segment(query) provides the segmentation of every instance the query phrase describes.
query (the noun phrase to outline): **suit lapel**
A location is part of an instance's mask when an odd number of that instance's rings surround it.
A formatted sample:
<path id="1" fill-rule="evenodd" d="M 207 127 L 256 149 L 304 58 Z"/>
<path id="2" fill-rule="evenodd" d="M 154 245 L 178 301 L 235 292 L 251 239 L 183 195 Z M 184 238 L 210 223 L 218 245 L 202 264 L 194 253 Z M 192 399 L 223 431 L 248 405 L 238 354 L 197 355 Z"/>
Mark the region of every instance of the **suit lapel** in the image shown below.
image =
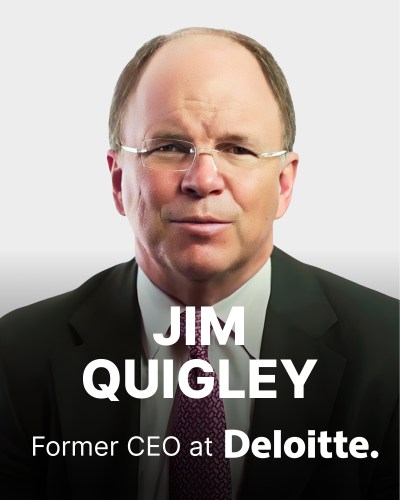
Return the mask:
<path id="1" fill-rule="evenodd" d="M 273 442 L 275 430 L 282 430 L 282 458 L 257 459 L 249 452 L 246 464 L 242 493 L 244 498 L 257 498 L 267 482 L 271 498 L 297 498 L 306 485 L 315 465 L 315 461 L 306 457 L 299 459 L 284 458 L 283 444 L 286 439 L 296 436 L 307 442 L 307 430 L 328 430 L 331 415 L 346 361 L 341 355 L 331 350 L 326 340 L 327 332 L 335 328 L 337 319 L 316 278 L 301 264 L 275 248 L 272 257 L 272 269 L 271 294 L 266 316 L 260 359 L 277 359 L 277 368 L 274 372 L 277 399 L 256 399 L 255 403 L 250 438 L 265 436 Z M 318 360 L 305 385 L 304 399 L 294 399 L 293 385 L 280 359 L 291 359 L 299 373 L 308 358 Z"/>
<path id="2" fill-rule="evenodd" d="M 118 498 L 119 492 L 125 496 L 129 491 L 135 499 L 137 484 L 138 459 L 127 452 L 127 442 L 133 435 L 139 435 L 140 427 L 140 401 L 127 395 L 124 382 L 125 374 L 125 359 L 136 359 L 136 379 L 140 385 L 141 333 L 141 318 L 136 293 L 136 282 L 137 266 L 132 262 L 113 268 L 100 284 L 77 308 L 68 321 L 75 346 L 58 357 L 52 360 L 52 368 L 60 434 L 62 440 L 103 441 L 107 442 L 116 441 L 114 456 L 73 457 L 69 453 L 65 460 L 70 485 L 74 485 L 71 494 L 79 498 Z M 107 359 L 116 365 L 120 374 L 120 385 L 116 395 L 120 401 L 92 398 L 84 389 L 82 380 L 83 372 L 88 363 L 95 359 Z M 97 370 L 94 377 L 95 383 L 109 383 L 109 375 L 102 370 Z"/>

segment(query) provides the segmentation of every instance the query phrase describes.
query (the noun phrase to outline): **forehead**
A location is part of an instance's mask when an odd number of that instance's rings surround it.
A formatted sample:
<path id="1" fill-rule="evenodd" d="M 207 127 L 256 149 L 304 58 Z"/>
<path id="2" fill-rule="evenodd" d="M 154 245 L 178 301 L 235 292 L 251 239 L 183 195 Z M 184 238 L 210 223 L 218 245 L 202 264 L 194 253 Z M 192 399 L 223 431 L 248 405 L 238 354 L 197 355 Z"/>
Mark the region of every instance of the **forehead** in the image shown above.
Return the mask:
<path id="1" fill-rule="evenodd" d="M 145 69 L 134 93 L 129 97 L 126 124 L 132 120 L 137 123 L 182 119 L 186 114 L 208 122 L 236 120 L 250 120 L 254 123 L 278 119 L 278 128 L 280 128 L 279 111 L 276 101 L 265 77 L 256 59 L 246 48 L 231 40 L 221 36 L 197 34 L 171 40 L 157 51 Z"/>

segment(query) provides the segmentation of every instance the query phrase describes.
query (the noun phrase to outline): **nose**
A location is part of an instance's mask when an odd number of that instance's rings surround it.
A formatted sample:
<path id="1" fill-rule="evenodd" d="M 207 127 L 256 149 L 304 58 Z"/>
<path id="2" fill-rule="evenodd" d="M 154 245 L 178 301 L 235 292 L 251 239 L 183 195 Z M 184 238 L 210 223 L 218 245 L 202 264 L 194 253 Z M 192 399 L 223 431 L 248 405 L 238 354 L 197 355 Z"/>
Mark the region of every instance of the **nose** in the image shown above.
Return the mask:
<path id="1" fill-rule="evenodd" d="M 202 197 L 204 197 L 210 194 L 220 194 L 225 187 L 224 180 L 217 168 L 215 163 L 214 156 L 217 152 L 216 150 L 207 148 L 199 148 L 197 151 L 197 157 L 189 170 L 185 174 L 182 180 L 181 188 L 184 193 Z"/>

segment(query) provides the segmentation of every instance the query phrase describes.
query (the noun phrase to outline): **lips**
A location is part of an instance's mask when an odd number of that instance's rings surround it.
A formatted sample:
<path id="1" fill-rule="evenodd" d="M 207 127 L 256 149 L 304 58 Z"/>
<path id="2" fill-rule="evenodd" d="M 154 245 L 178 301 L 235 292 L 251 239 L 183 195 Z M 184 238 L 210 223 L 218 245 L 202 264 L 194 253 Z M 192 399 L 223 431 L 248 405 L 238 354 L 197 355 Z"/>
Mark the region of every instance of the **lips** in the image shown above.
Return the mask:
<path id="1" fill-rule="evenodd" d="M 178 231 L 182 231 L 186 234 L 194 236 L 198 236 L 207 237 L 212 236 L 228 228 L 232 223 L 231 221 L 213 216 L 183 216 L 185 217 L 174 218 L 169 221 Z"/>
<path id="2" fill-rule="evenodd" d="M 198 216 L 190 216 L 188 217 L 184 217 L 175 219 L 171 219 L 170 222 L 177 223 L 184 223 L 205 224 L 227 224 L 231 222 L 231 221 L 218 218 L 211 216 L 204 217 Z"/>

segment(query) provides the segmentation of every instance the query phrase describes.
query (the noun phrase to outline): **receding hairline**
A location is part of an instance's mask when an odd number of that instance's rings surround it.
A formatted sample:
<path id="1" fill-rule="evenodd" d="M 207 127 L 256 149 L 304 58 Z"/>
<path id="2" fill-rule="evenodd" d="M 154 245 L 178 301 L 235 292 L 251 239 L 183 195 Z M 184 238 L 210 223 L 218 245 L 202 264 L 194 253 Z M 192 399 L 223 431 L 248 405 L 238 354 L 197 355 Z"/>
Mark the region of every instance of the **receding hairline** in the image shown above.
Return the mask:
<path id="1" fill-rule="evenodd" d="M 157 36 L 146 43 L 139 49 L 134 58 L 130 61 L 121 74 L 116 87 L 133 60 L 137 60 L 137 70 L 133 84 L 125 86 L 125 96 L 119 95 L 123 105 L 119 107 L 117 115 L 113 113 L 115 92 L 110 115 L 110 141 L 111 147 L 120 137 L 121 127 L 125 117 L 128 104 L 130 97 L 134 94 L 147 67 L 157 52 L 172 41 L 198 35 L 206 35 L 225 39 L 246 49 L 249 54 L 253 56 L 260 67 L 267 83 L 271 89 L 280 111 L 282 127 L 282 137 L 287 149 L 292 150 L 295 134 L 295 119 L 293 105 L 285 77 L 280 67 L 270 52 L 261 44 L 250 37 L 234 31 L 216 28 L 202 27 L 189 27 L 180 29 L 169 34 Z M 268 54 L 269 62 L 275 66 L 274 70 L 270 72 L 266 70 L 265 54 Z M 284 83 L 276 80 L 276 70 L 281 73 Z M 288 95 L 281 96 L 281 90 L 286 95 L 285 86 Z"/>
<path id="2" fill-rule="evenodd" d="M 240 41 L 246 39 L 251 43 L 258 42 L 246 36 L 236 32 L 217 28 L 201 27 L 189 27 L 180 29 L 165 35 L 159 35 L 160 43 L 155 48 L 151 55 L 142 67 L 140 69 L 135 84 L 132 88 L 130 94 L 131 96 L 137 89 L 137 87 L 147 67 L 153 59 L 156 54 L 164 47 L 174 41 L 192 36 L 208 36 L 218 38 L 222 38 L 233 44 L 243 48 L 254 58 L 260 66 L 259 62 L 253 53 L 244 45 Z M 267 81 L 268 85 L 271 84 Z"/>

